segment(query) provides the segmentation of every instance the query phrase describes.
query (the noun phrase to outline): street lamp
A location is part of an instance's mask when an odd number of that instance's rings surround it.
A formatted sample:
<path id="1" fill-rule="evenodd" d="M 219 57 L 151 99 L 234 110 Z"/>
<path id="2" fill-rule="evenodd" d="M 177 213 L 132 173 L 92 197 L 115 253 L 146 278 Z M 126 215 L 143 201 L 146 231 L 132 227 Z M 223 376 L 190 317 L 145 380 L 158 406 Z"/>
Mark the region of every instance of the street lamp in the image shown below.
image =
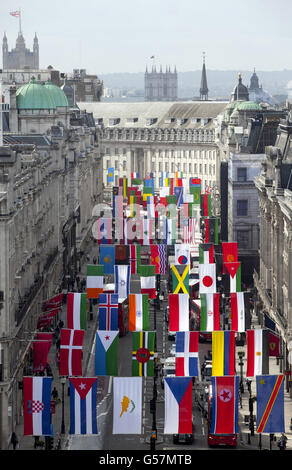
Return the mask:
<path id="1" fill-rule="evenodd" d="M 64 389 L 66 381 L 66 377 L 61 377 L 62 391 L 62 417 L 61 430 L 61 434 L 65 434 L 65 430 L 64 413 Z"/>

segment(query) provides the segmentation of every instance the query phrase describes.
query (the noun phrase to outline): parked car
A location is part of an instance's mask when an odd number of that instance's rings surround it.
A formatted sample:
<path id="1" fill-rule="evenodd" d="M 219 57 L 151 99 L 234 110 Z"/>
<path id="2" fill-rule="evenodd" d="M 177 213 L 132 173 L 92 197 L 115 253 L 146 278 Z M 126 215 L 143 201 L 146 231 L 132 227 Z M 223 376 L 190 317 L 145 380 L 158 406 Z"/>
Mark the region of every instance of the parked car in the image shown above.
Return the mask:
<path id="1" fill-rule="evenodd" d="M 171 341 L 175 341 L 176 337 L 176 332 L 170 331 L 168 333 L 168 339 Z"/>
<path id="2" fill-rule="evenodd" d="M 212 361 L 208 360 L 207 360 L 203 363 L 201 370 L 202 377 L 202 381 L 209 382 L 211 381 L 212 375 Z"/>
<path id="3" fill-rule="evenodd" d="M 164 379 L 166 376 L 175 377 L 175 357 L 168 357 L 168 358 L 164 360 L 163 366 L 161 372 L 161 386 L 163 390 L 164 388 Z"/>

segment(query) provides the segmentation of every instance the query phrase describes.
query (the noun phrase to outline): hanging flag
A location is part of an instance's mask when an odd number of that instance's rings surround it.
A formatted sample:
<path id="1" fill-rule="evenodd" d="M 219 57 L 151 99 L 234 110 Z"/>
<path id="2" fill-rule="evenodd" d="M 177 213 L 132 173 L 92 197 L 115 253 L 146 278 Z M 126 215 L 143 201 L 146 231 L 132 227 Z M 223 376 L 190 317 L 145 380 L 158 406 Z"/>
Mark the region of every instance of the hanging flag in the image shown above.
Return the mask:
<path id="1" fill-rule="evenodd" d="M 200 283 L 199 288 L 200 294 L 203 293 L 216 293 L 216 265 L 214 262 L 213 264 L 209 263 L 210 264 L 199 264 L 199 281 Z"/>
<path id="2" fill-rule="evenodd" d="M 198 376 L 198 344 L 199 332 L 195 331 L 176 331 L 176 342 L 175 365 L 175 372 L 176 376 Z"/>
<path id="3" fill-rule="evenodd" d="M 119 187 L 122 188 L 122 192 L 123 198 L 126 198 L 127 196 L 128 181 L 127 177 L 122 177 L 124 178 L 119 178 Z"/>
<path id="4" fill-rule="evenodd" d="M 149 298 L 148 294 L 129 294 L 129 331 L 142 331 L 149 330 Z"/>
<path id="5" fill-rule="evenodd" d="M 107 182 L 110 183 L 110 182 L 114 182 L 114 169 L 115 168 L 112 167 L 108 168 Z"/>
<path id="6" fill-rule="evenodd" d="M 174 190 L 174 194 L 176 198 L 176 204 L 178 208 L 182 206 L 183 202 L 183 187 L 175 187 Z"/>
<path id="7" fill-rule="evenodd" d="M 163 243 L 167 245 L 171 245 L 175 244 L 176 239 L 177 235 L 176 219 L 166 217 L 166 218 L 163 219 Z"/>
<path id="8" fill-rule="evenodd" d="M 139 173 L 135 172 L 132 172 L 131 175 L 131 179 L 134 179 L 139 178 Z"/>
<path id="9" fill-rule="evenodd" d="M 147 206 L 147 216 L 150 220 L 150 218 L 155 218 L 155 209 L 154 200 L 154 196 L 147 196 L 146 200 Z"/>
<path id="10" fill-rule="evenodd" d="M 78 377 L 74 378 L 72 376 L 69 380 L 70 386 L 70 427 L 69 434 L 84 435 L 98 434 L 97 425 L 97 378 Z"/>
<path id="11" fill-rule="evenodd" d="M 33 344 L 33 372 L 35 373 L 44 372 L 46 368 L 48 360 L 48 355 L 52 342 L 53 341 L 47 341 L 43 339 L 38 339 L 40 340 L 34 340 L 32 344 Z"/>
<path id="12" fill-rule="evenodd" d="M 57 308 L 55 309 L 50 311 L 46 314 L 39 317 L 37 323 L 37 329 L 50 326 L 51 323 L 56 316 L 59 310 L 59 308 Z"/>
<path id="13" fill-rule="evenodd" d="M 155 338 L 156 332 L 151 332 L 146 331 L 142 332 L 132 332 L 132 376 L 154 376 L 154 356 Z"/>
<path id="14" fill-rule="evenodd" d="M 104 272 L 104 266 L 102 265 L 87 265 L 87 298 L 98 298 L 98 295 L 103 292 Z"/>
<path id="15" fill-rule="evenodd" d="M 200 186 L 196 186 L 192 185 L 194 186 L 190 186 L 190 192 L 193 196 L 193 203 L 200 206 L 201 201 L 200 196 L 201 198 L 201 188 Z"/>
<path id="16" fill-rule="evenodd" d="M 156 276 L 155 274 L 156 270 L 156 266 L 152 265 L 141 265 L 140 267 L 140 271 L 141 293 L 144 294 L 148 294 L 150 299 L 156 297 Z"/>
<path id="17" fill-rule="evenodd" d="M 249 292 L 234 292 L 230 294 L 231 318 L 231 330 L 239 332 L 244 332 L 248 327 L 250 322 L 248 318 L 249 308 L 248 309 L 249 301 Z"/>
<path id="18" fill-rule="evenodd" d="M 246 376 L 251 377 L 264 374 L 269 374 L 269 334 L 268 330 L 258 329 L 255 329 L 246 331 L 247 345 L 247 369 Z"/>
<path id="19" fill-rule="evenodd" d="M 212 215 L 212 209 L 211 198 L 211 194 L 201 194 L 200 198 L 201 214 L 202 217 L 211 217 Z"/>
<path id="20" fill-rule="evenodd" d="M 130 251 L 129 250 L 129 246 L 125 245 L 116 245 L 115 254 L 115 264 L 118 265 L 124 265 L 129 264 L 129 255 Z"/>
<path id="21" fill-rule="evenodd" d="M 19 17 L 20 15 L 20 11 L 12 11 L 14 12 L 10 12 L 10 15 L 14 17 Z"/>
<path id="22" fill-rule="evenodd" d="M 169 331 L 189 331 L 189 294 L 169 294 Z"/>
<path id="23" fill-rule="evenodd" d="M 132 244 L 137 242 L 138 235 L 137 230 L 137 228 L 138 220 L 135 218 L 124 219 L 124 241 L 125 245 L 132 245 Z"/>
<path id="24" fill-rule="evenodd" d="M 154 235 L 153 237 L 155 225 L 154 220 L 155 219 L 147 218 L 142 218 L 144 219 L 140 219 L 140 231 L 141 235 L 140 244 L 143 245 L 149 245 L 153 243 Z"/>
<path id="25" fill-rule="evenodd" d="M 50 310 L 57 309 L 61 306 L 63 298 L 64 293 L 62 293 L 55 296 L 43 302 L 43 310 L 44 312 Z"/>
<path id="26" fill-rule="evenodd" d="M 212 376 L 218 376 L 235 375 L 235 331 L 212 331 Z"/>
<path id="27" fill-rule="evenodd" d="M 99 295 L 99 330 L 118 330 L 118 294 L 103 294 L 105 293 Z"/>
<path id="28" fill-rule="evenodd" d="M 114 273 L 115 255 L 115 245 L 112 246 L 108 245 L 101 245 L 100 248 L 100 265 L 103 265 L 104 269 L 104 274 L 112 274 Z"/>
<path id="29" fill-rule="evenodd" d="M 168 172 L 161 172 L 160 181 L 160 186 L 161 188 L 166 187 L 168 187 Z"/>
<path id="30" fill-rule="evenodd" d="M 142 377 L 113 377 L 113 434 L 141 434 L 142 430 Z"/>
<path id="31" fill-rule="evenodd" d="M 167 262 L 166 251 L 166 245 L 164 244 L 160 244 L 158 245 L 159 255 L 159 270 L 160 274 L 166 274 L 166 266 Z"/>
<path id="32" fill-rule="evenodd" d="M 112 219 L 110 218 L 99 218 L 101 219 L 97 219 L 96 224 L 97 222 L 97 239 L 99 244 L 111 244 L 112 242 Z"/>
<path id="33" fill-rule="evenodd" d="M 79 330 L 80 329 L 86 330 L 87 301 L 87 293 L 67 293 L 67 328 L 71 329 L 75 329 Z"/>
<path id="34" fill-rule="evenodd" d="M 172 275 L 173 293 L 175 294 L 184 293 L 188 295 L 189 297 L 189 270 L 190 266 L 188 265 L 173 265 L 171 266 L 172 270 Z"/>
<path id="35" fill-rule="evenodd" d="M 129 294 L 130 284 L 130 266 L 128 265 L 115 265 L 114 270 L 115 294 L 116 293 L 117 293 L 119 299 L 123 299 L 127 298 Z"/>
<path id="36" fill-rule="evenodd" d="M 121 195 L 114 195 L 113 198 L 113 217 L 116 218 L 123 218 L 123 196 Z"/>
<path id="37" fill-rule="evenodd" d="M 238 243 L 236 242 L 222 242 L 222 246 L 223 264 L 223 275 L 225 272 L 225 268 L 224 264 L 226 263 L 230 263 L 237 262 L 238 260 Z"/>
<path id="38" fill-rule="evenodd" d="M 95 357 L 95 375 L 102 376 L 118 376 L 118 349 L 119 331 L 106 330 L 106 331 L 96 331 Z"/>
<path id="39" fill-rule="evenodd" d="M 186 244 L 175 244 L 175 265 L 190 265 L 190 246 Z"/>
<path id="40" fill-rule="evenodd" d="M 192 377 L 165 377 L 164 381 L 165 385 L 165 411 L 164 434 L 192 434 L 193 431 L 192 426 Z"/>
<path id="41" fill-rule="evenodd" d="M 260 375 L 256 377 L 256 390 L 257 412 L 256 433 L 267 433 L 271 434 L 278 433 L 285 433 L 284 401 L 284 375 Z"/>
<path id="42" fill-rule="evenodd" d="M 280 337 L 271 332 L 269 332 L 269 356 L 273 356 L 278 357 L 280 354 Z"/>
<path id="43" fill-rule="evenodd" d="M 159 245 L 155 244 L 150 246 L 151 262 L 152 265 L 155 265 L 156 269 L 156 274 L 159 274 L 160 272 L 160 268 L 159 251 Z"/>
<path id="44" fill-rule="evenodd" d="M 200 293 L 200 331 L 216 331 L 220 330 L 220 314 L 219 307 L 220 293 Z"/>
<path id="45" fill-rule="evenodd" d="M 52 377 L 36 377 L 31 376 L 27 377 L 23 377 L 23 405 L 24 427 L 23 435 L 29 435 L 39 436 L 46 435 L 51 435 L 51 393 Z"/>
<path id="46" fill-rule="evenodd" d="M 60 356 L 59 373 L 60 376 L 82 376 L 82 349 L 84 334 L 84 330 L 78 330 L 66 329 L 62 328 L 61 331 Z"/>
<path id="47" fill-rule="evenodd" d="M 199 235 L 198 231 L 199 227 L 197 218 L 187 218 L 189 219 L 184 218 L 183 221 L 183 243 L 191 245 L 197 245 L 198 242 L 197 237 Z"/>
<path id="48" fill-rule="evenodd" d="M 130 246 L 130 260 L 131 274 L 138 274 L 141 263 L 141 245 L 137 244 L 134 244 Z"/>
<path id="49" fill-rule="evenodd" d="M 219 220 L 218 218 L 214 218 L 208 217 L 210 218 L 204 218 L 205 230 L 205 237 L 204 242 L 207 243 L 218 244 L 219 242 Z"/>
<path id="50" fill-rule="evenodd" d="M 210 243 L 206 244 L 200 244 L 199 247 L 199 263 L 202 264 L 207 264 L 211 263 L 212 265 L 215 261 L 214 260 L 214 245 Z"/>
<path id="51" fill-rule="evenodd" d="M 242 291 L 241 276 L 241 263 L 239 262 L 234 262 L 232 263 L 227 263 L 223 264 L 225 267 L 230 276 L 230 293 L 240 292 Z"/>
<path id="52" fill-rule="evenodd" d="M 212 413 L 211 418 L 210 434 L 238 434 L 238 424 L 239 420 L 238 411 L 239 383 L 239 376 L 221 376 L 217 377 L 212 377 L 211 404 Z"/>

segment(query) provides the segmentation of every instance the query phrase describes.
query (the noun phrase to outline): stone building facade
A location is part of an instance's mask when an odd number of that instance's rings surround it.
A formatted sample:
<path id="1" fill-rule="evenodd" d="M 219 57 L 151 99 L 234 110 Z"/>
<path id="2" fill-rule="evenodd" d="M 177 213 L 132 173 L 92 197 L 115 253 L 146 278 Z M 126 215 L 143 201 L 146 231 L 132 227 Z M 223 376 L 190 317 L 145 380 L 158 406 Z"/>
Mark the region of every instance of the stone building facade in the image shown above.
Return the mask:
<path id="1" fill-rule="evenodd" d="M 161 66 L 159 72 L 154 64 L 150 73 L 147 68 L 144 77 L 144 97 L 145 101 L 173 101 L 177 100 L 178 96 L 178 79 L 176 67 L 175 67 L 173 73 L 170 68 L 171 67 L 167 67 L 164 73 Z"/>
<path id="2" fill-rule="evenodd" d="M 0 257 L 1 261 L 0 278 L 0 418 L 0 448 L 6 449 L 9 437 L 22 412 L 22 400 L 19 385 L 29 366 L 29 352 L 36 329 L 37 320 L 41 313 L 43 301 L 61 292 L 67 292 L 78 271 L 81 257 L 92 237 L 93 208 L 102 199 L 101 160 L 95 124 L 91 115 L 76 109 L 70 110 L 64 96 L 51 86 L 39 85 L 33 82 L 17 93 L 14 87 L 10 90 L 12 107 L 9 115 L 10 131 L 4 134 L 4 146 L 0 148 Z M 42 96 L 35 102 L 35 97 L 42 92 Z M 44 90 L 36 90 L 37 85 Z"/>
<path id="3" fill-rule="evenodd" d="M 259 199 L 260 243 L 259 253 L 260 257 L 259 269 L 254 274 L 254 281 L 257 294 L 257 312 L 263 325 L 265 312 L 275 325 L 275 331 L 280 335 L 282 342 L 283 365 L 282 370 L 292 370 L 292 356 L 288 361 L 288 355 L 292 348 L 292 111 L 286 120 L 281 120 L 280 127 L 280 132 L 274 146 L 267 146 L 266 151 L 266 158 L 264 162 L 262 171 L 255 181 Z"/>
<path id="4" fill-rule="evenodd" d="M 24 69 L 39 69 L 39 45 L 37 36 L 35 35 L 33 42 L 33 50 L 26 49 L 25 40 L 20 29 L 16 42 L 16 47 L 9 52 L 8 45 L 8 40 L 5 33 L 4 36 L 2 46 L 2 62 L 4 70 L 11 69 L 19 70 Z"/>

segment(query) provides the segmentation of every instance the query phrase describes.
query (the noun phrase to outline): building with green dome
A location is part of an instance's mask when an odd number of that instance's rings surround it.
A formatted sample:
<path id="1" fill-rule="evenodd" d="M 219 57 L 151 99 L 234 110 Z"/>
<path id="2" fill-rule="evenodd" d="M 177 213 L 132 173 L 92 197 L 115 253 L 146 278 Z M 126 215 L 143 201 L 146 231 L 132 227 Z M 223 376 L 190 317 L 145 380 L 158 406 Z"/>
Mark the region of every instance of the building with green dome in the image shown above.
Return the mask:
<path id="1" fill-rule="evenodd" d="M 10 132 L 46 134 L 51 127 L 57 125 L 63 127 L 68 128 L 69 124 L 69 107 L 67 98 L 65 94 L 59 87 L 48 81 L 43 85 L 37 82 L 33 76 L 29 83 L 23 85 L 17 89 L 14 87 L 10 87 Z"/>

